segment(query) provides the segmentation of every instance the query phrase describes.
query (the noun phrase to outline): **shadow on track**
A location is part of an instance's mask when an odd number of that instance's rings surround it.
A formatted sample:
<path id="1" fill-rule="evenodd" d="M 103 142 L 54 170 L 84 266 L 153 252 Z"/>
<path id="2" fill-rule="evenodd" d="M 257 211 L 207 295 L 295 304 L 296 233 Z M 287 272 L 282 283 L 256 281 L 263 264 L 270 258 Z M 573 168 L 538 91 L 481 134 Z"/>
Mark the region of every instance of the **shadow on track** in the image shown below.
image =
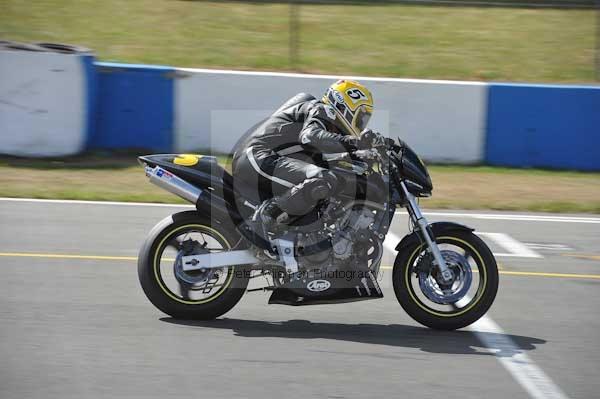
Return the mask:
<path id="1" fill-rule="evenodd" d="M 316 323 L 305 320 L 292 320 L 280 322 L 234 319 L 225 318 L 209 321 L 179 320 L 168 317 L 159 319 L 163 322 L 191 327 L 230 330 L 237 336 L 244 337 L 312 339 L 330 339 L 351 342 L 420 349 L 424 352 L 450 354 L 487 355 L 509 357 L 522 352 L 536 349 L 535 345 L 544 344 L 546 340 L 526 336 L 504 335 L 493 333 L 479 333 L 488 336 L 487 342 L 502 342 L 506 340 L 494 338 L 508 338 L 513 341 L 520 350 L 515 350 L 500 344 L 496 347 L 490 347 L 495 353 L 477 349 L 485 346 L 474 333 L 467 331 L 435 331 L 427 328 L 403 325 Z M 329 351 L 323 350 L 319 352 L 329 353 Z"/>

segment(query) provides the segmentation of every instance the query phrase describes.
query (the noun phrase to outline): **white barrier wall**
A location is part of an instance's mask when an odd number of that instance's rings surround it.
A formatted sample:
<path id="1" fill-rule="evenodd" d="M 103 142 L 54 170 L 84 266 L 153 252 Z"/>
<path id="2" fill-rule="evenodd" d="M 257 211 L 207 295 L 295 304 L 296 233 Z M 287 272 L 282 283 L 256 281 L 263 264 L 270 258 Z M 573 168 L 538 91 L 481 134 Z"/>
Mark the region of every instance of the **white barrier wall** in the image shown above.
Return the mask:
<path id="1" fill-rule="evenodd" d="M 0 55 L 0 153 L 23 156 L 56 156 L 74 154 L 83 150 L 85 144 L 87 131 L 87 86 L 85 68 L 80 56 L 45 52 L 9 51 L 1 50 Z"/>
<path id="2" fill-rule="evenodd" d="M 375 112 L 370 127 L 393 137 L 400 136 L 426 160 L 438 162 L 473 163 L 482 161 L 484 153 L 484 135 L 487 91 L 485 83 L 348 77 L 366 83 L 375 97 Z M 328 85 L 340 77 L 330 76 L 275 73 L 222 71 L 190 69 L 178 69 L 175 87 L 175 148 L 181 152 L 210 148 L 214 151 L 230 152 L 237 140 L 246 130 L 276 109 L 286 100 L 299 92 L 307 92 L 320 97 Z"/>

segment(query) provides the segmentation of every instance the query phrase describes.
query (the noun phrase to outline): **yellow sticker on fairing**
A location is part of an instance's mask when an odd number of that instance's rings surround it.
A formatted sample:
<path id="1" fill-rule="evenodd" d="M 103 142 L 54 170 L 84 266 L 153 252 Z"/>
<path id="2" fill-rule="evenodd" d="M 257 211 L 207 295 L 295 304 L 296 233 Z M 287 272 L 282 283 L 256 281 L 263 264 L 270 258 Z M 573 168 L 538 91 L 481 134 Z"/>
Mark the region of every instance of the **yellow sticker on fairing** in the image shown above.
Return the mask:
<path id="1" fill-rule="evenodd" d="M 201 155 L 187 154 L 181 154 L 174 158 L 173 163 L 183 166 L 193 166 L 197 164 L 202 156 Z"/>

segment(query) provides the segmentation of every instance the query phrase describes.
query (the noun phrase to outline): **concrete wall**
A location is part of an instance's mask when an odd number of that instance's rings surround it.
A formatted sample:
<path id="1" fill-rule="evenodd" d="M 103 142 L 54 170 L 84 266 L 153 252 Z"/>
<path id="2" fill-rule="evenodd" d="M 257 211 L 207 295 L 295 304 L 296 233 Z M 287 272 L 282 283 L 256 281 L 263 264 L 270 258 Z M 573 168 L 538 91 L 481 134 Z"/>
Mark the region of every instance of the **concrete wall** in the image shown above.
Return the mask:
<path id="1" fill-rule="evenodd" d="M 276 109 L 286 100 L 299 92 L 308 92 L 319 97 L 330 83 L 341 77 L 312 75 L 179 69 L 175 83 L 175 147 L 180 153 L 200 148 L 209 148 L 227 153 L 247 129 Z M 486 100 L 486 85 L 481 83 L 350 77 L 367 83 L 375 97 L 375 114 L 369 126 L 391 136 L 400 136 L 412 146 L 426 159 L 438 162 L 473 163 L 483 161 Z"/>
<path id="2" fill-rule="evenodd" d="M 23 156 L 58 156 L 74 154 L 83 151 L 92 126 L 94 87 L 95 74 L 91 56 L 68 55 L 46 52 L 39 52 L 0 50 L 0 153 Z"/>
<path id="3" fill-rule="evenodd" d="M 1 51 L 0 59 L 0 153 L 33 156 L 68 155 L 87 149 L 143 149 L 149 152 L 174 152 L 212 151 L 228 153 L 245 131 L 298 92 L 309 92 L 318 97 L 338 76 L 208 70 L 92 62 L 90 57 L 45 53 Z M 400 136 L 426 160 L 441 163 L 488 163 L 494 165 L 590 170 L 600 170 L 600 86 L 497 84 L 469 82 L 349 77 L 366 83 L 374 93 L 376 110 L 370 127 L 392 137 Z"/>

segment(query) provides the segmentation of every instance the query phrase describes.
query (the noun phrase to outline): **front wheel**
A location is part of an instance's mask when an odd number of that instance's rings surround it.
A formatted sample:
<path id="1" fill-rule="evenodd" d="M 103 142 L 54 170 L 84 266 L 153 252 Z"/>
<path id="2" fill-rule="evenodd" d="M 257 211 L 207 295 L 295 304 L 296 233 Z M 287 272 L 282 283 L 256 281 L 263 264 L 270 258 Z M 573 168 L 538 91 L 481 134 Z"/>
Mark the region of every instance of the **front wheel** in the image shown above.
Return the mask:
<path id="1" fill-rule="evenodd" d="M 492 253 L 485 243 L 473 233 L 462 231 L 448 231 L 435 238 L 438 246 L 448 266 L 453 273 L 453 281 L 444 285 L 432 263 L 433 257 L 428 253 L 426 243 L 416 242 L 403 248 L 396 258 L 393 271 L 393 284 L 396 296 L 401 306 L 413 319 L 430 328 L 444 330 L 454 330 L 468 326 L 483 316 L 491 306 L 496 296 L 499 281 L 497 265 Z"/>
<path id="2" fill-rule="evenodd" d="M 200 215 L 194 211 L 186 211 L 167 217 L 152 230 L 142 248 L 138 260 L 138 276 L 144 292 L 150 301 L 161 311 L 176 318 L 205 320 L 215 318 L 229 311 L 240 300 L 246 289 L 249 278 L 247 270 L 240 266 L 230 266 L 217 269 L 205 269 L 193 271 L 183 271 L 181 257 L 185 255 L 207 254 L 231 249 L 240 238 L 236 231 L 227 225 L 214 222 L 208 217 Z"/>

